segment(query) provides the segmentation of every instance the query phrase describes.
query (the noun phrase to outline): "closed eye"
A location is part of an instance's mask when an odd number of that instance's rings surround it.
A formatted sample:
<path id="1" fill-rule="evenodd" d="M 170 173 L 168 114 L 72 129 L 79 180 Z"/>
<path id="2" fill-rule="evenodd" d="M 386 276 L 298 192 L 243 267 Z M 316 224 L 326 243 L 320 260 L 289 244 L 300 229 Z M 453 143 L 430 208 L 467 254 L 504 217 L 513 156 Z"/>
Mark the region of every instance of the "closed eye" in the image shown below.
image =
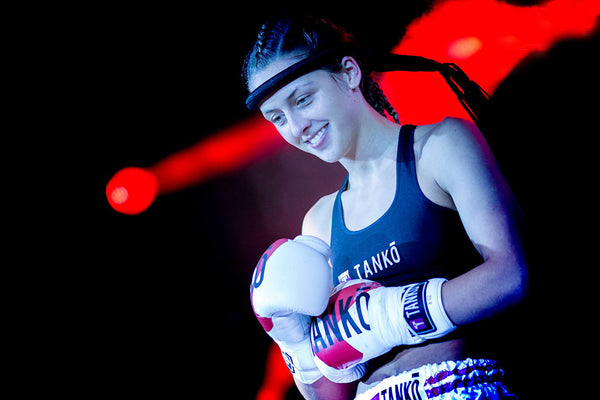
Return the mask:
<path id="1" fill-rule="evenodd" d="M 284 114 L 282 113 L 275 113 L 277 114 L 273 114 L 270 118 L 270 122 L 277 126 L 280 126 L 284 124 L 286 119 Z"/>
<path id="2" fill-rule="evenodd" d="M 302 107 L 308 105 L 312 100 L 312 95 L 308 94 L 308 95 L 299 96 L 296 100 L 296 106 L 298 107 Z"/>

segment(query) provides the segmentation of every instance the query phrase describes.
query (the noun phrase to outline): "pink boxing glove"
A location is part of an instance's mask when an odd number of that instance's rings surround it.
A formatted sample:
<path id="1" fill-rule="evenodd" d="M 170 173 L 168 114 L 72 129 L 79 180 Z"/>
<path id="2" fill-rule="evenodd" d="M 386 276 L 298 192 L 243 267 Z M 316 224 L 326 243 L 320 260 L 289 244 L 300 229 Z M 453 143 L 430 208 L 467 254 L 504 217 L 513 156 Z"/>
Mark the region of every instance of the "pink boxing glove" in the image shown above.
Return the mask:
<path id="1" fill-rule="evenodd" d="M 295 377 L 303 383 L 313 383 L 322 376 L 313 359 L 309 337 L 310 317 L 322 314 L 326 307 L 333 287 L 331 269 L 329 265 L 330 249 L 326 243 L 316 237 L 306 236 L 298 236 L 294 240 L 284 239 L 277 240 L 265 251 L 254 270 L 250 291 L 251 301 L 254 312 L 264 329 L 279 346 L 287 366 Z"/>
<path id="2" fill-rule="evenodd" d="M 385 287 L 376 282 L 360 279 L 347 281 L 337 286 L 330 299 L 327 309 L 321 316 L 314 318 L 311 327 L 311 344 L 316 365 L 327 378 L 338 383 L 359 379 L 364 374 L 365 362 L 387 352 L 396 346 L 417 344 L 429 339 L 440 337 L 452 331 L 455 327 L 446 314 L 441 299 L 441 289 L 445 279 L 436 278 L 420 283 L 407 285 L 402 287 Z"/>

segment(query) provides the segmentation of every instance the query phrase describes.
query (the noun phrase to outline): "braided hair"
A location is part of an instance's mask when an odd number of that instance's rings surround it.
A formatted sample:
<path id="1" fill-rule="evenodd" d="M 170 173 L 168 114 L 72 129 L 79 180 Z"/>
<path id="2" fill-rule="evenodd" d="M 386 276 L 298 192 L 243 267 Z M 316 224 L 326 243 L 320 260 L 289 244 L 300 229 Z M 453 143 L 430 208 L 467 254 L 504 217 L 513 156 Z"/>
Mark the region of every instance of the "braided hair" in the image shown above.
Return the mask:
<path id="1" fill-rule="evenodd" d="M 359 46 L 356 39 L 342 28 L 338 27 L 328 20 L 318 18 L 302 16 L 286 17 L 262 24 L 255 43 L 244 60 L 242 75 L 247 88 L 250 75 L 264 68 L 272 61 L 278 57 L 293 53 L 300 53 L 303 59 L 326 49 L 349 45 Z M 388 114 L 395 122 L 399 123 L 399 118 L 397 113 L 391 105 L 376 81 L 367 72 L 363 77 L 360 84 L 360 88 L 367 102 L 378 112 L 382 115 Z M 340 59 L 334 64 L 325 66 L 322 68 L 332 72 L 339 72 L 342 68 Z M 359 66 L 363 68 L 361 60 L 357 59 Z"/>

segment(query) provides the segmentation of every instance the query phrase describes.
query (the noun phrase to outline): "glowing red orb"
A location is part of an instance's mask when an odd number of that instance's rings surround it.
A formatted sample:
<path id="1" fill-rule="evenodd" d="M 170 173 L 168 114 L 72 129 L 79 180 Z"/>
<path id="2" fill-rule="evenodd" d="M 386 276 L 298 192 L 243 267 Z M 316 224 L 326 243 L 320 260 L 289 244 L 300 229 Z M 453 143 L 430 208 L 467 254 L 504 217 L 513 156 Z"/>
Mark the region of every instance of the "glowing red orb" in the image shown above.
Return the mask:
<path id="1" fill-rule="evenodd" d="M 111 178 L 106 187 L 106 194 L 108 201 L 112 208 L 121 213 L 129 215 L 136 215 L 146 210 L 152 203 L 158 193 L 158 182 L 153 172 L 149 170 L 136 167 L 127 167 L 119 171 Z"/>

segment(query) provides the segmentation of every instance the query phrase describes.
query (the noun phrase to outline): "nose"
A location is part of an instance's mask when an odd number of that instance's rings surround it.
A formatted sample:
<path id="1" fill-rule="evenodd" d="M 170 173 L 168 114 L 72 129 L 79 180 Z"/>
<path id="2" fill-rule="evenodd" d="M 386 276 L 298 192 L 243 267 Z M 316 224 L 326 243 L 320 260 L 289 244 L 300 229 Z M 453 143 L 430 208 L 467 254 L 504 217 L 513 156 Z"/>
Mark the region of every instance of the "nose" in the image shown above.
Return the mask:
<path id="1" fill-rule="evenodd" d="M 298 138 L 304 135 L 310 126 L 310 119 L 306 118 L 299 113 L 290 114 L 287 118 L 290 129 L 292 136 Z"/>

